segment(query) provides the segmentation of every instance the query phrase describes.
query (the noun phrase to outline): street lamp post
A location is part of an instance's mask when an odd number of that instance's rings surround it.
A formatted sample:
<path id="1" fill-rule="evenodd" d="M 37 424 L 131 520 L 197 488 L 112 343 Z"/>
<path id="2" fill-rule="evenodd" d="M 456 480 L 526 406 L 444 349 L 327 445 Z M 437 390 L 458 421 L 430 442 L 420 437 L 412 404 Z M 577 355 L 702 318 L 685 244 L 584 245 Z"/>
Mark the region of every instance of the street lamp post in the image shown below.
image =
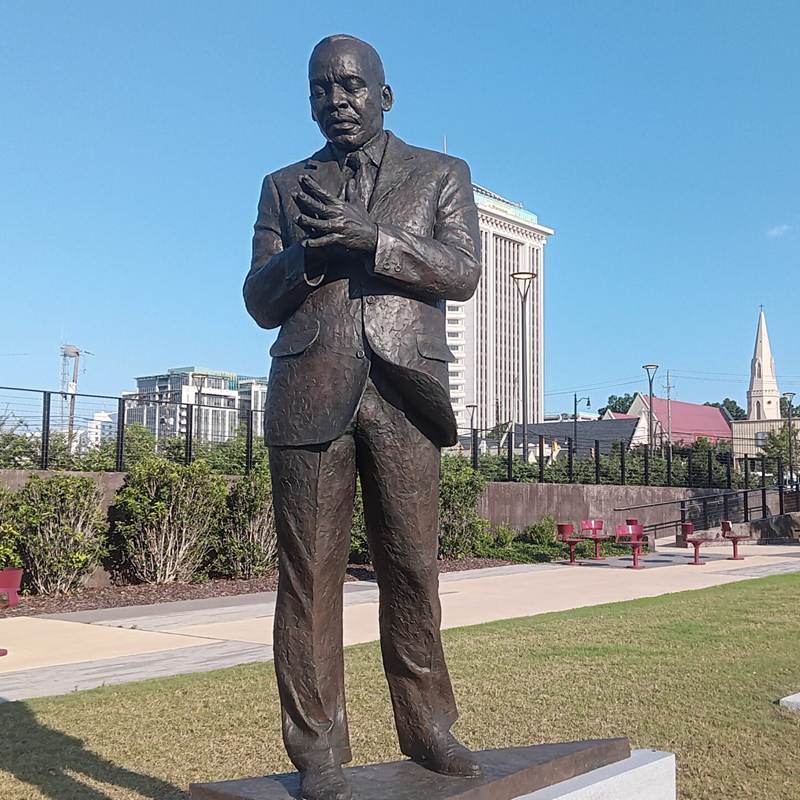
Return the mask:
<path id="1" fill-rule="evenodd" d="M 574 455 L 578 456 L 578 403 L 581 402 L 586 401 L 586 407 L 590 408 L 590 400 L 589 396 L 578 398 L 577 393 L 574 396 L 573 432 L 573 447 Z"/>
<path id="2" fill-rule="evenodd" d="M 527 298 L 530 286 L 536 275 L 533 271 L 519 271 L 511 274 L 518 292 L 521 299 L 521 314 L 522 388 L 522 452 L 524 464 L 528 464 L 528 343 L 527 320 Z"/>
<path id="3" fill-rule="evenodd" d="M 479 465 L 478 454 L 478 442 L 477 429 L 475 428 L 474 421 L 475 412 L 477 408 L 477 404 L 473 403 L 471 404 L 467 404 L 466 407 L 470 412 L 471 449 L 471 459 L 473 469 L 477 470 Z"/>
<path id="4" fill-rule="evenodd" d="M 794 485 L 794 472 L 793 449 L 793 402 L 796 393 L 792 392 L 786 392 L 782 395 L 787 401 L 788 411 L 787 409 L 788 423 L 788 451 L 789 473 L 789 479 L 790 485 Z"/>
<path id="5" fill-rule="evenodd" d="M 648 448 L 650 456 L 652 457 L 654 448 L 653 413 L 653 384 L 654 378 L 658 369 L 658 365 L 654 364 L 647 364 L 642 367 L 647 373 L 649 384 L 649 403 L 648 426 Z"/>

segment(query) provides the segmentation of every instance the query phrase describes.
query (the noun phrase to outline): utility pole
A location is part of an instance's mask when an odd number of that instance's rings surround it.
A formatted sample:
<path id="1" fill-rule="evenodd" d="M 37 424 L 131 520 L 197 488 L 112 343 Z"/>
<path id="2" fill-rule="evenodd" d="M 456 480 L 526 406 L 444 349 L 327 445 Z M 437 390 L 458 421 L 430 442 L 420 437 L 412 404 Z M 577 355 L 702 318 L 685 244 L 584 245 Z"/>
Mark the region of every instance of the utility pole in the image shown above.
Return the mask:
<path id="1" fill-rule="evenodd" d="M 671 371 L 668 369 L 666 382 L 667 404 L 668 428 L 668 447 L 669 457 L 672 458 L 672 428 L 671 405 L 671 392 L 674 387 L 671 382 Z"/>

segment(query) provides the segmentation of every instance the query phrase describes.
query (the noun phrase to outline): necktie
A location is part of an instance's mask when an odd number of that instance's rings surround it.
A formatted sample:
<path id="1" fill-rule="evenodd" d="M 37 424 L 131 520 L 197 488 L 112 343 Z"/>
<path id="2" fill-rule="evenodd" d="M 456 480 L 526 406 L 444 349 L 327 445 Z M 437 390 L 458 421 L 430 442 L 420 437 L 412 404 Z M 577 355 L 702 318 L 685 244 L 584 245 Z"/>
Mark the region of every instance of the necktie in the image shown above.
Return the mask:
<path id="1" fill-rule="evenodd" d="M 368 177 L 364 164 L 366 157 L 362 151 L 355 151 L 348 154 L 345 160 L 343 172 L 344 177 L 343 196 L 350 200 L 358 199 L 366 207 L 368 200 Z"/>

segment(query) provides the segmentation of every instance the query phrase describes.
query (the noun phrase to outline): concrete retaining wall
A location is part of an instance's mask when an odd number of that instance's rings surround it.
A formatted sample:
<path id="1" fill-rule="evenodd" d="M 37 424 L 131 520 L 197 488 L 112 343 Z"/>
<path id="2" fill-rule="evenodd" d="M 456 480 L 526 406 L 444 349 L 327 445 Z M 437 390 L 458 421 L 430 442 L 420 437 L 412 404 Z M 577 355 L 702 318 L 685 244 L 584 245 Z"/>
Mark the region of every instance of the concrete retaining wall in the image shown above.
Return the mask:
<path id="1" fill-rule="evenodd" d="M 123 485 L 125 478 L 125 473 L 107 472 L 70 472 L 69 475 L 88 477 L 92 478 L 99 487 L 103 495 L 102 504 L 105 512 L 113 504 L 115 495 Z M 33 474 L 45 479 L 57 474 L 64 474 L 54 471 L 0 469 L 0 485 L 13 491 L 17 491 L 22 488 Z"/>
<path id="2" fill-rule="evenodd" d="M 478 512 L 494 525 L 506 524 L 518 530 L 549 515 L 559 522 L 579 523 L 582 519 L 599 518 L 604 520 L 607 528 L 624 523 L 627 517 L 637 517 L 643 526 L 658 526 L 658 535 L 663 536 L 677 532 L 675 522 L 680 516 L 679 505 L 664 506 L 627 512 L 618 512 L 613 509 L 687 499 L 712 494 L 722 494 L 724 490 L 657 487 L 566 484 L 510 483 L 489 483 L 479 503 Z"/>

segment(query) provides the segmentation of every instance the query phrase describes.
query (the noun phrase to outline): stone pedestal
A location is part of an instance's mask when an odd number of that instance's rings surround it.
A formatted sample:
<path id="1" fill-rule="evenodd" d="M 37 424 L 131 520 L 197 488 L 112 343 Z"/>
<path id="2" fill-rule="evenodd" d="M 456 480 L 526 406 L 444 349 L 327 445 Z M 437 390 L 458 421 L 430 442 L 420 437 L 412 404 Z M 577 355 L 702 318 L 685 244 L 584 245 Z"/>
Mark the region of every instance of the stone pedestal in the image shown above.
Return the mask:
<path id="1" fill-rule="evenodd" d="M 539 800 L 538 791 L 586 774 L 592 771 L 630 759 L 630 748 L 627 739 L 608 739 L 481 751 L 476 754 L 484 770 L 484 777 L 480 779 L 451 778 L 436 774 L 410 761 L 405 761 L 349 768 L 344 771 L 353 789 L 354 800 L 516 800 L 523 797 Z M 191 800 L 292 800 L 299 796 L 299 776 L 295 773 L 209 784 L 193 784 L 190 788 Z M 630 800 L 657 800 L 653 794 L 630 795 Z M 575 795 L 588 800 L 595 795 Z M 614 796 L 614 800 L 623 800 L 622 796 Z"/>
<path id="2" fill-rule="evenodd" d="M 629 758 L 611 765 L 594 770 L 584 775 L 523 796 L 516 800 L 677 800 L 675 755 L 671 753 L 648 750 L 635 750 Z"/>

